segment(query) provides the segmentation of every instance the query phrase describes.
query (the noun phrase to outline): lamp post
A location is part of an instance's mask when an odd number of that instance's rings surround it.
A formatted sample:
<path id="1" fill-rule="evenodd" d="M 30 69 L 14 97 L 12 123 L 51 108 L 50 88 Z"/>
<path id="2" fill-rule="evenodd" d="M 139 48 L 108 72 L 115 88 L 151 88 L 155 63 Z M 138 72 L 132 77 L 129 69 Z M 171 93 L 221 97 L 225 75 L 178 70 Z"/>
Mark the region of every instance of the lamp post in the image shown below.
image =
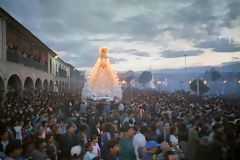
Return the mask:
<path id="1" fill-rule="evenodd" d="M 197 95 L 199 96 L 200 95 L 199 88 L 199 78 L 197 78 Z"/>
<path id="2" fill-rule="evenodd" d="M 130 86 L 131 84 L 130 89 L 130 99 L 132 102 L 132 85 L 134 81 L 134 79 L 130 81 Z"/>
<path id="3" fill-rule="evenodd" d="M 159 80 L 157 81 L 158 91 L 160 91 L 161 80 L 160 82 Z"/>

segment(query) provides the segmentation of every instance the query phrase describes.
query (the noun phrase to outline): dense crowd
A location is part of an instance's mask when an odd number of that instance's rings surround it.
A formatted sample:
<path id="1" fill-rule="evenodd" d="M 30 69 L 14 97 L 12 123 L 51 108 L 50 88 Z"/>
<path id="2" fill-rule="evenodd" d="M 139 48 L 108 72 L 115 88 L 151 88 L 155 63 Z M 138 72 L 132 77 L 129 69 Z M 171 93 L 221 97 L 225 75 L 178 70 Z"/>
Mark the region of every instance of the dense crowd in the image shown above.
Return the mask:
<path id="1" fill-rule="evenodd" d="M 133 100 L 129 101 L 129 92 L 124 92 L 122 100 L 115 99 L 114 101 L 102 100 L 97 101 L 89 100 L 82 101 L 64 93 L 37 91 L 33 93 L 25 93 L 21 96 L 17 96 L 13 94 L 8 94 L 3 102 L 1 102 L 0 123 L 0 159 L 13 160 L 29 159 L 40 160 L 64 160 L 73 159 L 94 160 L 98 159 L 109 160 L 175 160 L 179 159 L 184 160 L 240 160 L 240 99 L 228 97 L 211 97 L 190 95 L 186 93 L 161 93 L 154 91 L 148 91 L 133 91 L 131 96 Z"/>

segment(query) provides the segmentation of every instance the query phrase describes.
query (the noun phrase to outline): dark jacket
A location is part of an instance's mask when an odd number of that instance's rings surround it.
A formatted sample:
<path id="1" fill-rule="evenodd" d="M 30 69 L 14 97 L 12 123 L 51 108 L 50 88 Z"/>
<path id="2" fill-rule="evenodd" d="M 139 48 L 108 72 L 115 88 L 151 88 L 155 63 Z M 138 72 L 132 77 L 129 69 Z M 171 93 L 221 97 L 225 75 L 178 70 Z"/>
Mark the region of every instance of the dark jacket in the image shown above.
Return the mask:
<path id="1" fill-rule="evenodd" d="M 63 134 L 59 139 L 59 147 L 61 151 L 62 156 L 67 157 L 71 156 L 70 155 L 70 152 L 72 147 L 78 145 L 80 145 L 79 139 L 78 139 L 77 135 L 74 134 L 70 136 L 66 133 L 67 134 Z"/>

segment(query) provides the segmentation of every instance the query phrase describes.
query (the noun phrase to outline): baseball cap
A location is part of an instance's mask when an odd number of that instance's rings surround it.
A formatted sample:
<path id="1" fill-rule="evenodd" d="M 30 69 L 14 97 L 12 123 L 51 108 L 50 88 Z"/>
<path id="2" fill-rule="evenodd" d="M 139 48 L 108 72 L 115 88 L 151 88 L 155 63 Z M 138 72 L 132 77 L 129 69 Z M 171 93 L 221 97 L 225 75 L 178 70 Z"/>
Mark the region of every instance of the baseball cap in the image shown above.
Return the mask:
<path id="1" fill-rule="evenodd" d="M 161 145 L 159 144 L 154 140 L 150 140 L 152 141 L 148 141 L 146 145 L 147 150 L 148 149 L 151 149 L 155 147 L 159 147 Z"/>

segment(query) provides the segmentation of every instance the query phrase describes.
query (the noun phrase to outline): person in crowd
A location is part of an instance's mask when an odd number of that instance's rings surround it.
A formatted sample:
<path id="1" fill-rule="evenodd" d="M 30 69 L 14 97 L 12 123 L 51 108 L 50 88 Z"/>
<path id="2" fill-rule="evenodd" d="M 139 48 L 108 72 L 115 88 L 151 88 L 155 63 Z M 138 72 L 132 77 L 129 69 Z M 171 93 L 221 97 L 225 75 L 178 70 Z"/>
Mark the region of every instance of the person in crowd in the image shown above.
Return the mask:
<path id="1" fill-rule="evenodd" d="M 134 112 L 130 110 L 128 113 L 128 116 L 124 119 L 122 123 L 124 124 L 127 123 L 133 125 L 134 125 L 135 121 L 136 121 L 134 116 Z"/>
<path id="2" fill-rule="evenodd" d="M 160 152 L 157 156 L 157 160 L 164 160 L 164 153 L 168 151 L 171 151 L 172 149 L 169 144 L 168 142 L 162 142 L 160 145 L 161 154 Z"/>
<path id="3" fill-rule="evenodd" d="M 98 136 L 94 135 L 91 137 L 91 142 L 93 147 L 93 151 L 99 158 L 101 156 L 101 152 L 98 142 Z"/>
<path id="4" fill-rule="evenodd" d="M 119 112 L 122 112 L 124 110 L 124 106 L 122 102 L 119 102 L 118 109 Z"/>
<path id="5" fill-rule="evenodd" d="M 6 152 L 5 152 L 7 156 L 7 157 L 3 159 L 5 160 L 14 160 L 18 159 L 19 160 L 23 160 L 23 157 L 21 157 L 22 153 L 22 149 L 21 144 L 17 141 L 13 141 L 9 143 L 6 147 Z"/>
<path id="6" fill-rule="evenodd" d="M 75 132 L 75 125 L 71 123 L 69 123 L 66 127 L 67 133 L 66 133 L 62 135 L 61 136 L 58 143 L 59 143 L 59 148 L 61 152 L 61 156 L 64 160 L 65 157 L 65 159 L 69 159 L 70 155 L 70 152 L 71 148 L 77 145 L 80 145 L 80 142 L 77 136 L 74 132 Z"/>
<path id="7" fill-rule="evenodd" d="M 169 140 L 171 145 L 178 145 L 179 141 L 178 142 L 178 138 L 177 134 L 178 136 L 177 129 L 175 126 L 172 126 L 170 129 L 170 140 Z"/>
<path id="8" fill-rule="evenodd" d="M 189 131 L 188 136 L 188 155 L 187 155 L 189 160 L 195 160 L 196 158 L 196 151 L 198 147 L 199 143 L 198 130 L 198 122 L 194 121 L 196 122 L 193 122 L 192 126 Z"/>
<path id="9" fill-rule="evenodd" d="M 218 132 L 222 132 L 224 128 L 223 128 L 222 124 L 218 123 L 214 123 L 213 127 L 212 125 L 212 130 L 210 134 L 209 135 L 209 142 L 212 142 L 214 139 L 214 135 Z"/>
<path id="10" fill-rule="evenodd" d="M 170 123 L 168 122 L 164 122 L 163 125 L 163 130 L 161 134 L 162 140 L 168 142 L 170 142 Z"/>
<path id="11" fill-rule="evenodd" d="M 148 141 L 153 140 L 157 140 L 159 136 L 157 136 L 156 129 L 156 125 L 153 123 L 155 122 L 151 123 L 150 124 L 148 128 L 148 132 L 147 130 L 148 134 L 146 136 L 146 140 Z"/>
<path id="12" fill-rule="evenodd" d="M 64 118 L 60 118 L 59 121 L 58 125 L 57 123 L 59 135 L 60 133 L 61 135 L 66 133 L 66 128 L 67 124 L 65 119 Z"/>
<path id="13" fill-rule="evenodd" d="M 152 140 L 150 142 L 149 140 L 146 144 L 146 150 L 142 158 L 140 159 L 143 160 L 154 160 L 154 157 L 153 156 L 157 154 L 160 146 L 161 145 L 156 142 L 157 141 Z"/>
<path id="14" fill-rule="evenodd" d="M 35 160 L 35 159 L 38 160 L 50 160 L 50 159 L 46 152 L 47 146 L 45 139 L 41 138 L 37 138 L 34 143 L 34 148 L 30 154 L 29 153 L 29 158 L 31 158 Z"/>
<path id="15" fill-rule="evenodd" d="M 27 146 L 33 142 L 33 137 L 34 139 L 33 134 L 34 136 L 33 129 L 33 128 L 30 120 L 26 120 L 25 119 L 24 124 L 22 128 L 22 131 L 21 131 L 23 139 L 23 145 L 26 146 Z"/>
<path id="16" fill-rule="evenodd" d="M 11 140 L 9 138 L 9 132 L 5 129 L 1 129 L 0 132 L 0 141 L 1 139 L 0 144 L 0 150 L 1 152 L 5 152 L 6 151 L 6 147 L 9 143 Z"/>
<path id="17" fill-rule="evenodd" d="M 80 106 L 80 114 L 83 115 L 87 112 L 87 102 L 85 101 L 81 103 Z"/>
<path id="18" fill-rule="evenodd" d="M 46 138 L 47 145 L 46 150 L 46 151 L 48 155 L 51 160 L 58 160 L 59 149 L 58 146 L 57 142 L 55 140 L 53 135 L 52 134 L 48 134 Z"/>
<path id="19" fill-rule="evenodd" d="M 91 134 L 94 135 L 98 136 L 99 140 L 101 140 L 101 136 L 102 132 L 101 129 L 101 125 L 99 121 L 96 121 L 95 124 L 95 126 L 91 128 Z"/>
<path id="20" fill-rule="evenodd" d="M 40 124 L 35 135 L 36 137 L 45 139 L 47 135 L 47 130 L 46 132 L 45 124 Z"/>
<path id="21" fill-rule="evenodd" d="M 200 141 L 198 149 L 196 151 L 196 160 L 203 160 L 212 159 L 211 156 L 212 156 L 211 145 L 209 145 L 209 142 L 208 137 L 204 137 L 200 138 Z"/>
<path id="22" fill-rule="evenodd" d="M 164 153 L 164 160 L 178 160 L 178 158 L 176 154 L 172 151 L 168 151 Z"/>
<path id="23" fill-rule="evenodd" d="M 24 122 L 22 121 L 24 120 L 16 120 L 14 127 L 15 135 L 15 139 L 20 142 L 21 145 L 22 143 L 22 137 L 21 130 Z"/>
<path id="24" fill-rule="evenodd" d="M 78 128 L 78 131 L 76 135 L 77 135 L 79 141 L 81 146 L 82 146 L 83 150 L 84 153 L 85 151 L 85 144 L 89 141 L 87 140 L 91 138 L 88 138 L 87 133 L 87 125 L 84 123 L 85 124 L 81 123 Z"/>
<path id="25" fill-rule="evenodd" d="M 119 155 L 120 159 L 129 160 L 136 160 L 136 156 L 134 147 L 132 143 L 132 140 L 131 140 L 134 135 L 135 132 L 133 127 L 128 124 L 126 124 L 122 127 L 123 137 L 120 139 L 119 144 L 121 149 L 119 153 Z"/>
<path id="26" fill-rule="evenodd" d="M 223 140 L 223 136 L 222 132 L 215 132 L 213 139 L 213 141 L 209 143 L 211 143 L 210 147 L 211 145 L 211 159 L 214 160 L 221 160 L 225 158 L 223 157 L 227 157 L 226 152 L 226 150 L 223 150 L 224 146 Z"/>
<path id="27" fill-rule="evenodd" d="M 108 155 L 106 160 L 120 160 L 119 156 L 118 155 L 120 151 L 120 146 L 117 140 L 115 139 L 113 139 L 109 141 L 108 146 Z"/>
<path id="28" fill-rule="evenodd" d="M 85 145 L 86 153 L 84 155 L 83 160 L 92 160 L 96 157 L 98 157 L 96 153 L 94 152 L 93 151 L 93 146 L 91 142 L 87 142 Z"/>
<path id="29" fill-rule="evenodd" d="M 138 131 L 138 133 L 134 135 L 133 139 L 133 143 L 135 151 L 136 157 L 137 160 L 141 160 L 139 159 L 141 158 L 143 154 L 143 150 L 145 149 L 146 143 L 147 142 L 146 139 L 145 135 L 148 130 L 147 126 L 141 126 L 140 131 L 139 133 Z"/>
<path id="30" fill-rule="evenodd" d="M 103 159 L 107 158 L 108 154 L 108 143 L 113 137 L 111 133 L 112 124 L 110 123 L 106 123 L 104 127 L 105 127 L 103 133 L 101 137 L 101 154 L 103 158 Z"/>

